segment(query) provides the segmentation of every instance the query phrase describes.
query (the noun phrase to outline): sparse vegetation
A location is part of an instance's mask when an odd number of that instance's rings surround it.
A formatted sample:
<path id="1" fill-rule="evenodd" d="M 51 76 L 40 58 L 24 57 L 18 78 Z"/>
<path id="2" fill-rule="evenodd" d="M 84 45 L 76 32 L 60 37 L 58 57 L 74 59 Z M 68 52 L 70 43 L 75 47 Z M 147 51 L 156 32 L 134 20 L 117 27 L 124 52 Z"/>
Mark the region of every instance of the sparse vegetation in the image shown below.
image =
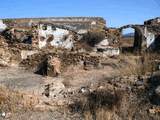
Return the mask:
<path id="1" fill-rule="evenodd" d="M 22 98 L 22 97 L 19 93 L 15 92 L 13 92 L 7 89 L 8 88 L 0 87 L 0 111 L 3 111 L 1 110 L 5 111 L 9 111 L 14 112 L 18 110 L 19 107 L 20 109 L 19 103 L 21 102 Z"/>
<path id="2" fill-rule="evenodd" d="M 84 35 L 83 40 L 84 41 L 89 45 L 93 47 L 98 43 L 102 41 L 105 37 L 105 34 L 103 32 L 99 31 L 90 31 Z"/>
<path id="3" fill-rule="evenodd" d="M 160 88 L 159 79 L 160 74 L 156 71 L 160 71 L 160 58 L 158 53 L 151 53 L 150 49 L 146 48 L 148 41 L 146 42 L 143 35 L 144 28 L 150 26 L 140 25 L 129 25 L 118 28 L 106 28 L 105 23 L 95 19 L 67 18 L 67 20 L 63 18 L 56 20 L 56 24 L 54 26 L 55 18 L 44 18 L 40 19 L 6 19 L 2 25 L 6 22 L 8 29 L 2 29 L 2 33 L 0 35 L 1 42 L 0 49 L 0 65 L 4 65 L 0 69 L 0 81 L 1 85 L 6 87 L 0 87 L 0 119 L 1 117 L 1 112 L 11 112 L 14 114 L 18 113 L 14 120 L 18 120 L 19 111 L 25 111 L 24 119 L 41 119 L 40 116 L 45 119 L 58 119 L 79 120 L 83 119 L 88 120 L 123 120 L 155 119 L 155 115 L 152 115 L 148 112 L 151 107 L 160 105 Z M 135 40 L 129 37 L 125 38 L 121 38 L 121 29 L 127 28 L 132 27 L 136 29 L 135 36 Z M 155 73 L 156 72 L 156 77 L 152 80 L 150 80 Z M 158 46 L 159 40 L 159 36 L 156 41 Z M 50 25 L 46 32 L 46 26 Z M 42 115 L 40 111 L 47 113 Z M 42 29 L 40 26 L 45 25 Z M 37 116 L 33 115 L 37 112 Z M 79 119 L 75 119 L 78 115 Z M 154 31 L 154 28 L 149 32 Z M 53 32 L 53 27 L 55 28 Z"/>
<path id="4" fill-rule="evenodd" d="M 144 53 L 143 55 L 138 57 L 138 59 L 136 59 L 132 62 L 128 63 L 126 67 L 125 68 L 121 68 L 119 69 L 121 74 L 124 75 L 139 75 L 137 76 L 146 75 L 147 73 L 151 73 L 155 71 L 156 71 L 157 63 L 156 65 L 155 60 L 158 55 L 156 54 L 148 53 Z M 129 56 L 128 58 L 130 58 Z"/>
<path id="5" fill-rule="evenodd" d="M 109 112 L 114 111 L 115 108 L 119 108 L 118 107 L 120 104 L 122 97 L 122 91 L 118 91 L 102 90 L 98 90 L 93 92 L 92 92 L 88 94 L 85 96 L 81 97 L 81 100 L 79 101 L 75 101 L 75 103 L 69 106 L 69 109 L 71 109 L 71 111 L 76 112 L 82 113 L 85 119 L 86 120 L 96 120 L 96 119 L 100 120 L 104 120 L 108 118 L 108 116 Z"/>

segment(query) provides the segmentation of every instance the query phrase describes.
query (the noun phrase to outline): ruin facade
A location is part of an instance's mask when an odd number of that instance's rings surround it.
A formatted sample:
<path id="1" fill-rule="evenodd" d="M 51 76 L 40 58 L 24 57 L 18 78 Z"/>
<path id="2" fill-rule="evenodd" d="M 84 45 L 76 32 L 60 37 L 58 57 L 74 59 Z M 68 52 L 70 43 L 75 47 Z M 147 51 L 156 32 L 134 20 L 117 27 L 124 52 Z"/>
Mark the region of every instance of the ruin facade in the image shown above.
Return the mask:
<path id="1" fill-rule="evenodd" d="M 0 77 L 1 75 L 0 84 L 8 89 L 0 90 L 0 98 L 7 97 L 2 102 L 3 108 L 16 104 L 13 108 L 18 108 L 18 114 L 21 109 L 19 107 L 24 106 L 25 108 L 24 112 L 26 113 L 26 108 L 34 110 L 33 114 L 35 114 L 36 110 L 46 112 L 55 110 L 57 115 L 57 106 L 61 108 L 59 111 L 77 111 L 74 113 L 82 115 L 83 111 L 88 113 L 88 109 L 94 115 L 93 111 L 100 110 L 102 109 L 102 112 L 107 111 L 106 117 L 102 117 L 106 120 L 107 116 L 110 120 L 113 116 L 117 117 L 114 119 L 127 119 L 138 119 L 134 116 L 138 116 L 140 120 L 144 115 L 144 119 L 154 119 L 153 114 L 159 113 L 158 108 L 160 104 L 160 84 L 159 80 L 160 76 L 160 58 L 159 53 L 143 54 L 121 54 L 122 31 L 127 28 L 131 28 L 135 29 L 134 41 L 132 49 L 139 52 L 158 49 L 158 46 L 160 38 L 160 27 L 157 20 L 154 22 L 144 23 L 144 25 L 128 25 L 117 28 L 107 28 L 103 18 L 45 18 L 41 19 L 10 19 L 0 20 Z M 13 102 L 7 104 L 6 101 L 13 99 Z M 64 120 L 68 114 L 65 113 Z M 13 91 L 16 95 L 13 98 Z M 157 70 L 158 75 L 154 74 Z M 54 115 L 53 113 L 51 118 L 52 120 Z M 69 115 L 74 116 L 73 114 L 69 114 Z M 152 107 L 158 107 L 155 109 Z M 64 116 L 61 113 L 60 116 Z"/>
<path id="2" fill-rule="evenodd" d="M 152 20 L 145 21 L 143 25 L 136 25 L 132 24 L 123 26 L 119 28 L 122 33 L 123 28 L 124 29 L 129 28 L 133 28 L 135 31 L 134 38 L 134 42 L 133 49 L 135 50 L 142 51 L 140 50 L 145 51 L 149 49 L 151 50 L 155 50 L 159 49 L 160 33 L 160 18 L 156 18 L 154 19 L 150 19 Z"/>
<path id="3" fill-rule="evenodd" d="M 62 17 L 58 18 L 37 18 L 15 19 L 2 19 L 0 22 L 0 27 L 1 35 L 5 37 L 9 43 L 26 43 L 31 45 L 40 49 L 45 48 L 51 48 L 53 47 L 58 48 L 62 48 L 70 50 L 74 50 L 79 49 L 78 51 L 86 51 L 82 44 L 86 44 L 87 42 L 81 42 L 85 40 L 84 35 L 88 39 L 92 39 L 89 42 L 95 42 L 94 45 L 89 45 L 92 51 L 97 52 L 101 52 L 107 55 L 119 55 L 121 48 L 120 41 L 121 43 L 122 30 L 129 28 L 133 28 L 135 31 L 133 48 L 133 51 L 140 51 L 138 52 L 149 50 L 147 49 L 154 50 L 159 49 L 160 29 L 159 18 L 149 20 L 145 21 L 143 25 L 134 25 L 132 24 L 123 26 L 119 28 L 109 28 L 106 26 L 106 22 L 103 18 L 97 17 Z M 81 46 L 81 48 L 76 48 L 77 46 Z M 79 44 L 81 45 L 76 45 Z"/>

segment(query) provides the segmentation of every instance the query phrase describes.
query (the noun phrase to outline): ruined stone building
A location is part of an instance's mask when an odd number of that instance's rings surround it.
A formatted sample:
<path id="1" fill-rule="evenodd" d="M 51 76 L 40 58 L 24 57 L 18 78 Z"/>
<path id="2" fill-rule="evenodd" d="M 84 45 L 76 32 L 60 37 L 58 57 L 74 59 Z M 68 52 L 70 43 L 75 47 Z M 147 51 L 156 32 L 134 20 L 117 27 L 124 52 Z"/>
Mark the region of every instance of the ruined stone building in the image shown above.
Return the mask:
<path id="1" fill-rule="evenodd" d="M 5 35 L 7 33 L 6 37 L 8 37 L 8 39 L 12 39 L 14 41 L 24 42 L 28 42 L 33 44 L 35 45 L 36 43 L 39 47 L 40 48 L 45 47 L 47 42 L 52 43 L 49 45 L 57 47 L 71 48 L 70 49 L 73 47 L 73 42 L 75 41 L 71 40 L 76 37 L 81 37 L 79 36 L 75 36 L 75 34 L 79 35 L 83 34 L 92 29 L 94 29 L 102 31 L 106 24 L 105 20 L 103 18 L 97 17 L 64 17 L 66 18 L 61 17 L 59 18 L 34 18 L 28 19 L 30 18 L 24 19 L 7 19 L 1 20 L 1 24 L 0 25 L 2 29 L 4 29 L 9 28 L 5 31 Z"/>
<path id="2" fill-rule="evenodd" d="M 150 47 L 156 50 L 159 49 L 160 49 L 160 18 L 158 17 L 159 18 L 152 19 L 144 22 L 145 30 L 145 35 L 147 38 L 147 40 L 150 45 L 151 46 L 146 46 L 149 47 Z"/>
<path id="3" fill-rule="evenodd" d="M 154 50 L 159 49 L 160 33 L 160 18 L 156 18 L 154 19 L 150 19 L 152 20 L 145 21 L 143 25 L 134 25 L 132 24 L 123 26 L 120 28 L 119 29 L 121 33 L 123 29 L 129 28 L 133 28 L 135 30 L 134 41 L 133 49 L 138 51 L 145 50 L 143 51 L 150 49 L 150 50 Z"/>
<path id="4" fill-rule="evenodd" d="M 159 47 L 160 31 L 160 18 L 150 19 L 152 20 L 145 21 L 143 25 L 134 25 L 132 24 L 123 26 L 119 28 L 109 28 L 106 26 L 106 22 L 103 18 L 99 17 L 62 17 L 56 18 L 53 17 L 49 18 L 37 18 L 15 19 L 4 19 L 0 20 L 0 31 L 2 36 L 4 36 L 9 43 L 24 43 L 29 44 L 40 49 L 53 47 L 58 48 L 62 48 L 70 50 L 74 49 L 78 46 L 80 46 L 80 50 L 85 49 L 86 43 L 91 43 L 90 47 L 92 51 L 97 52 L 101 52 L 107 55 L 120 55 L 121 46 L 120 44 L 121 40 L 122 30 L 129 28 L 133 28 L 135 31 L 133 49 L 135 51 L 145 51 L 149 49 L 155 50 Z M 86 36 L 87 40 L 83 37 Z M 84 42 L 85 39 L 88 42 Z"/>

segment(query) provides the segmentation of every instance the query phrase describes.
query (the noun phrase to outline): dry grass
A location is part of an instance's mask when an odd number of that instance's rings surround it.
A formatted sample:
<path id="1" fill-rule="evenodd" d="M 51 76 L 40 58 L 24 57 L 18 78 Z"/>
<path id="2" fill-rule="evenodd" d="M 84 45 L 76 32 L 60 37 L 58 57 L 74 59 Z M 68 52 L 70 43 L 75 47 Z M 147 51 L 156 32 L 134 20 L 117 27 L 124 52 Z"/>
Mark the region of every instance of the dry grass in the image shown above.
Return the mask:
<path id="1" fill-rule="evenodd" d="M 34 109 L 34 105 L 37 105 L 39 101 L 37 97 L 36 99 L 36 96 L 31 96 L 27 95 L 14 91 L 12 91 L 6 88 L 2 87 L 0 87 L 0 111 L 2 111 L 17 112 L 23 110 L 21 109 L 26 110 L 32 110 Z"/>
<path id="2" fill-rule="evenodd" d="M 129 59 L 127 60 L 127 64 L 126 64 L 125 68 L 120 68 L 119 70 L 122 76 L 123 75 L 139 75 L 137 76 L 148 74 L 146 73 L 151 73 L 155 71 L 156 65 L 154 61 L 158 55 L 154 54 L 147 53 L 143 54 L 144 55 L 138 57 L 135 59 Z M 129 58 L 131 57 L 127 57 Z"/>
<path id="3" fill-rule="evenodd" d="M 91 93 L 90 93 L 84 97 L 85 96 L 81 96 L 79 101 L 75 101 L 75 103 L 69 106 L 69 110 L 70 108 L 73 112 L 77 112 L 82 114 L 85 120 L 111 120 L 112 118 L 112 114 L 114 113 L 115 109 L 119 109 L 120 104 L 122 99 L 122 91 L 114 91 L 102 90 L 98 90 Z"/>
<path id="4" fill-rule="evenodd" d="M 96 112 L 96 120 L 113 120 L 113 118 L 114 112 L 112 111 L 107 110 L 103 109 L 97 109 Z M 93 120 L 92 113 L 88 111 L 89 112 L 85 112 L 84 115 L 84 119 L 87 120 Z"/>
<path id="5" fill-rule="evenodd" d="M 134 38 L 132 37 L 127 37 L 125 38 L 126 37 L 121 38 L 120 42 L 121 46 L 122 47 L 133 47 L 134 43 Z"/>
<path id="6" fill-rule="evenodd" d="M 17 110 L 19 108 L 18 105 L 19 107 L 19 102 L 20 102 L 22 98 L 20 94 L 15 92 L 15 93 L 3 87 L 0 87 L 0 110 L 3 111 L 9 111 L 13 112 Z"/>

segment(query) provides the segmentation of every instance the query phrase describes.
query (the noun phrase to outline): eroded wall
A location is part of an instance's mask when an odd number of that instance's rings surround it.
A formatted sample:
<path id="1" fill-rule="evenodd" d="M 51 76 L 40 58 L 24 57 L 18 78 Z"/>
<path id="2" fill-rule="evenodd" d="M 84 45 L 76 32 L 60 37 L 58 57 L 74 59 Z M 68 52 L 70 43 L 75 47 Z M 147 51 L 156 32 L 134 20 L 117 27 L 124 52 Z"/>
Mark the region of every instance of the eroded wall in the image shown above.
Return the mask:
<path id="1" fill-rule="evenodd" d="M 89 31 L 91 30 L 100 31 L 103 33 L 105 32 L 105 38 L 100 41 L 97 45 L 91 50 L 100 49 L 105 53 L 108 54 L 112 53 L 119 54 L 120 49 L 118 51 L 118 48 L 120 48 L 120 44 L 119 45 L 121 35 L 120 30 L 124 28 L 131 27 L 135 29 L 135 34 L 134 49 L 143 50 L 141 49 L 145 50 L 154 46 L 155 41 L 156 39 L 156 43 L 158 42 L 160 30 L 159 19 L 152 20 L 147 22 L 143 25 L 127 25 L 122 27 L 118 29 L 114 28 L 106 28 L 106 22 L 103 18 L 95 17 L 68 17 L 64 18 L 62 17 L 60 18 L 38 18 L 16 19 L 4 19 L 0 21 L 0 30 L 5 30 L 7 27 L 7 30 L 3 34 L 8 42 L 13 43 L 11 44 L 18 43 L 23 43 L 32 44 L 32 46 L 38 46 L 38 48 L 43 48 L 52 46 L 58 48 L 63 48 L 70 49 L 70 50 L 75 47 L 77 47 L 73 44 L 77 43 L 76 39 L 80 40 L 83 39 L 83 35 Z M 43 29 L 43 25 L 45 25 L 41 23 L 46 23 L 46 30 Z"/>
<path id="2" fill-rule="evenodd" d="M 122 29 L 131 28 L 135 29 L 134 42 L 134 44 L 133 49 L 135 50 L 142 51 L 146 51 L 148 49 L 152 49 L 152 50 L 156 48 L 155 42 L 160 33 L 160 25 L 157 21 L 157 19 L 155 20 L 151 20 L 144 23 L 144 25 L 127 25 L 120 28 L 120 31 L 122 31 Z"/>
<path id="3" fill-rule="evenodd" d="M 64 29 L 52 26 L 53 25 L 45 25 L 45 26 L 42 24 L 40 24 L 38 28 L 39 44 L 39 48 L 42 48 L 48 45 L 54 46 L 55 47 L 59 47 L 68 49 L 72 49 L 73 47 L 74 38 L 73 40 L 73 34 L 71 34 L 71 31 Z M 43 28 L 44 27 L 46 28 Z"/>

